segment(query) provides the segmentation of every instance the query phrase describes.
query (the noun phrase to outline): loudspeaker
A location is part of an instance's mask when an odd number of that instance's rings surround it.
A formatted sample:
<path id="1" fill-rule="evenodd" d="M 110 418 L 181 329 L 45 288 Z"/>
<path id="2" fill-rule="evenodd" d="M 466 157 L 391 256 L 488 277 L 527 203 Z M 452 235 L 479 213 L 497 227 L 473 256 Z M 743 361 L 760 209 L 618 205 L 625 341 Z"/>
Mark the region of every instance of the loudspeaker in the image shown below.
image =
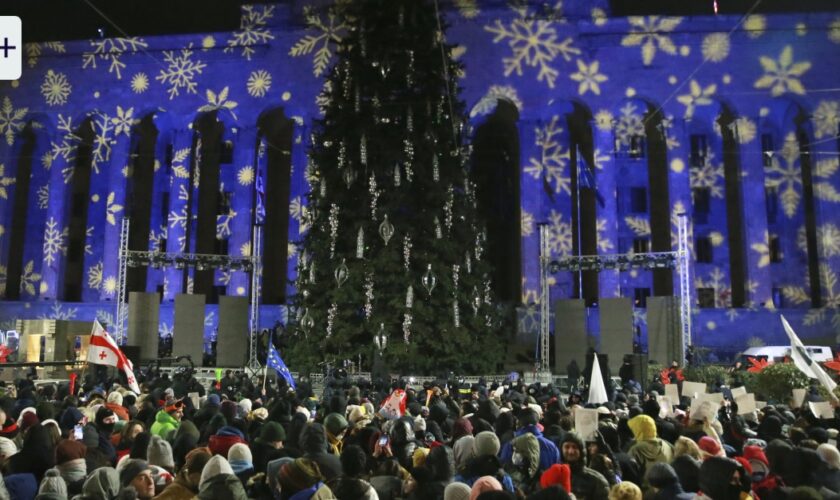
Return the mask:
<path id="1" fill-rule="evenodd" d="M 129 292 L 128 331 L 128 345 L 140 346 L 140 359 L 147 360 L 156 359 L 158 355 L 159 331 L 159 313 L 160 297 L 157 293 Z"/>
<path id="2" fill-rule="evenodd" d="M 223 296 L 219 298 L 219 313 L 218 334 L 217 355 L 216 366 L 223 367 L 240 367 L 244 365 L 247 359 L 249 344 L 249 323 L 248 318 L 249 306 L 247 297 Z"/>
<path id="3" fill-rule="evenodd" d="M 581 299 L 564 299 L 555 301 L 554 360 L 555 373 L 566 373 L 568 364 L 573 360 L 577 361 L 578 367 L 582 371 L 585 364 L 585 357 L 588 346 L 588 341 L 586 331 L 586 318 L 585 301 Z"/>
<path id="4" fill-rule="evenodd" d="M 632 303 L 629 298 L 606 298 L 599 301 L 600 327 L 600 352 L 608 355 L 611 361 L 609 366 L 612 373 L 617 373 L 622 363 L 624 354 L 632 352 L 633 334 L 633 314 Z"/>
<path id="5" fill-rule="evenodd" d="M 175 299 L 175 312 L 173 342 L 172 353 L 173 357 L 185 355 L 190 355 L 193 362 L 198 366 L 202 364 L 204 341 L 204 322 L 205 296 L 201 294 L 176 294 Z"/>
<path id="6" fill-rule="evenodd" d="M 668 366 L 674 359 L 681 363 L 684 356 L 684 347 L 680 327 L 680 308 L 678 296 L 656 296 L 647 298 L 648 357 L 661 365 Z"/>
<path id="7" fill-rule="evenodd" d="M 122 345 L 121 349 L 125 356 L 130 360 L 133 365 L 135 369 L 135 375 L 138 375 L 142 360 L 141 359 L 141 351 L 140 346 L 128 345 Z"/>
<path id="8" fill-rule="evenodd" d="M 634 378 L 641 386 L 643 391 L 646 391 L 648 383 L 648 355 L 638 353 L 633 355 L 633 370 Z"/>

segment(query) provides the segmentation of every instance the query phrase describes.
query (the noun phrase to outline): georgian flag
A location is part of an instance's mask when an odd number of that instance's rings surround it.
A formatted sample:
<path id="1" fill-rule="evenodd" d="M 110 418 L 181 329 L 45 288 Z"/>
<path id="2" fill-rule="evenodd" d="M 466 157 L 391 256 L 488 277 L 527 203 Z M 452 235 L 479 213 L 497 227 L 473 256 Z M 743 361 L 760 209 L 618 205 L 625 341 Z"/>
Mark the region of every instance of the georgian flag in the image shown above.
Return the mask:
<path id="1" fill-rule="evenodd" d="M 406 394 L 404 390 L 400 389 L 397 389 L 393 391 L 391 395 L 386 398 L 379 412 L 383 417 L 389 420 L 397 419 L 405 415 L 406 409 Z"/>
<path id="2" fill-rule="evenodd" d="M 122 371 L 126 376 L 129 388 L 137 394 L 140 394 L 140 390 L 133 372 L 133 366 L 130 360 L 128 360 L 108 333 L 96 319 L 92 329 L 87 357 L 87 362 L 93 364 L 112 366 Z"/>
<path id="3" fill-rule="evenodd" d="M 833 391 L 837 385 L 823 369 L 820 365 L 811 358 L 804 346 L 784 316 L 781 316 L 782 323 L 791 343 L 791 357 L 796 367 L 803 373 L 810 378 L 817 379 L 827 390 L 832 399 L 836 400 Z"/>

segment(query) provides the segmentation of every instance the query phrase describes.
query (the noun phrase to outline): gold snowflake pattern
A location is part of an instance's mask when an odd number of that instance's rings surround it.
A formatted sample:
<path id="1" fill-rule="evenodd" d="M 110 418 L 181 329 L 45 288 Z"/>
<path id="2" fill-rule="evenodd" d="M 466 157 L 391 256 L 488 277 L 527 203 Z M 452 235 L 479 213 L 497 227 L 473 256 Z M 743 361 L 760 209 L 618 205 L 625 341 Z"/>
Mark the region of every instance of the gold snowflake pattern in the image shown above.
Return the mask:
<path id="1" fill-rule="evenodd" d="M 594 119 L 595 124 L 598 129 L 604 131 L 612 131 L 614 117 L 612 113 L 605 109 L 601 109 L 595 114 Z"/>
<path id="2" fill-rule="evenodd" d="M 242 56 L 250 61 L 251 57 L 255 51 L 254 46 L 262 44 L 266 44 L 275 38 L 267 26 L 268 22 L 274 15 L 275 6 L 271 5 L 243 5 L 240 23 L 240 30 L 233 32 L 232 37 L 226 41 L 227 46 L 223 51 L 230 52 L 238 47 L 242 47 Z"/>
<path id="3" fill-rule="evenodd" d="M 773 155 L 769 165 L 764 168 L 765 174 L 765 186 L 774 188 L 778 191 L 784 213 L 788 218 L 792 218 L 796 212 L 801 198 L 800 190 L 802 185 L 799 144 L 794 132 L 790 132 L 786 137 L 781 153 Z M 836 203 L 840 202 L 840 194 L 829 180 L 838 169 L 840 165 L 840 158 L 831 158 L 816 161 L 812 172 L 815 197 L 822 200 Z"/>
<path id="4" fill-rule="evenodd" d="M 299 234 L 304 234 L 309 229 L 310 219 L 307 206 L 303 204 L 302 198 L 298 196 L 291 201 L 289 209 L 291 217 L 299 223 Z"/>
<path id="5" fill-rule="evenodd" d="M 243 167 L 238 171 L 237 176 L 237 180 L 240 185 L 246 186 L 251 184 L 254 182 L 255 176 L 254 168 L 249 165 Z"/>
<path id="6" fill-rule="evenodd" d="M 272 82 L 272 76 L 265 70 L 259 70 L 251 72 L 246 84 L 248 94 L 255 98 L 264 97 L 270 89 Z"/>
<path id="7" fill-rule="evenodd" d="M 616 137 L 622 146 L 630 146 L 632 138 L 636 136 L 645 136 L 645 126 L 642 114 L 637 112 L 639 108 L 632 102 L 627 102 L 620 110 L 620 115 L 615 125 L 615 131 Z"/>
<path id="8" fill-rule="evenodd" d="M 626 47 L 641 46 L 642 58 L 644 65 L 650 65 L 653 61 L 658 50 L 670 55 L 677 55 L 677 48 L 669 35 L 683 20 L 679 17 L 670 17 L 650 16 L 646 17 L 632 16 L 628 18 L 631 30 L 629 34 L 623 37 L 621 41 L 622 46 Z"/>
<path id="9" fill-rule="evenodd" d="M 467 19 L 473 19 L 477 17 L 480 13 L 477 0 L 454 0 L 454 4 L 457 8 L 461 16 Z"/>
<path id="10" fill-rule="evenodd" d="M 647 217 L 633 216 L 625 216 L 624 221 L 627 226 L 636 236 L 643 237 L 649 237 L 651 234 L 651 230 L 650 223 Z"/>
<path id="11" fill-rule="evenodd" d="M 198 108 L 198 112 L 211 112 L 219 110 L 228 110 L 235 121 L 237 118 L 233 110 L 239 105 L 236 101 L 228 100 L 229 91 L 229 87 L 225 86 L 218 94 L 207 88 L 206 95 L 207 103 Z"/>
<path id="12" fill-rule="evenodd" d="M 514 104 L 518 110 L 522 110 L 523 103 L 519 97 L 516 89 L 513 86 L 491 85 L 487 92 L 472 109 L 470 113 L 471 117 L 486 115 L 495 109 L 498 100 L 502 99 L 507 100 Z"/>
<path id="13" fill-rule="evenodd" d="M 102 282 L 101 290 L 104 292 L 106 296 L 114 296 L 117 288 L 117 279 L 113 276 L 107 276 Z"/>
<path id="14" fill-rule="evenodd" d="M 47 184 L 37 189 L 37 205 L 39 209 L 46 209 L 49 204 L 49 185 Z"/>
<path id="15" fill-rule="evenodd" d="M 739 144 L 747 144 L 753 141 L 757 135 L 757 126 L 749 117 L 738 117 L 735 121 L 736 139 Z"/>
<path id="16" fill-rule="evenodd" d="M 816 325 L 825 321 L 829 314 L 832 327 L 840 331 L 840 290 L 837 290 L 838 276 L 827 263 L 820 263 L 819 268 L 820 283 L 823 292 L 822 296 L 823 306 L 819 308 L 813 308 L 808 310 L 804 317 L 803 322 L 806 326 Z M 804 286 L 784 286 L 782 291 L 785 298 L 795 304 L 800 305 L 809 305 L 812 298 Z"/>
<path id="17" fill-rule="evenodd" d="M 598 218 L 596 222 L 597 246 L 600 253 L 608 253 L 614 249 L 613 241 L 605 234 L 607 230 L 608 220 L 604 218 Z"/>
<path id="18" fill-rule="evenodd" d="M 691 80 L 689 87 L 689 94 L 681 95 L 677 97 L 677 101 L 686 106 L 685 116 L 686 120 L 692 118 L 696 107 L 711 105 L 712 101 L 711 97 L 714 95 L 717 89 L 717 85 L 713 83 L 704 88 L 695 80 Z"/>
<path id="19" fill-rule="evenodd" d="M 563 257 L 571 255 L 573 245 L 572 226 L 571 221 L 564 221 L 561 213 L 552 209 L 549 216 L 548 227 L 548 245 L 550 253 L 556 256 Z"/>
<path id="20" fill-rule="evenodd" d="M 7 96 L 4 97 L 2 107 L 0 107 L 0 134 L 5 135 L 6 141 L 9 146 L 13 145 L 16 133 L 23 130 L 25 124 L 24 119 L 28 112 L 28 107 L 14 109 L 11 99 Z"/>
<path id="21" fill-rule="evenodd" d="M 571 74 L 570 79 L 579 83 L 578 92 L 582 97 L 588 90 L 596 95 L 600 95 L 600 88 L 599 84 L 608 80 L 608 77 L 599 73 L 599 62 L 596 60 L 588 65 L 582 60 L 578 58 L 577 62 L 578 72 Z"/>
<path id="22" fill-rule="evenodd" d="M 711 150 L 707 151 L 706 160 L 702 166 L 692 166 L 690 169 L 690 184 L 692 188 L 708 188 L 711 195 L 716 198 L 723 198 L 724 194 L 724 189 L 723 185 L 724 177 L 724 168 L 722 163 L 717 163 Z"/>
<path id="23" fill-rule="evenodd" d="M 818 104 L 812 115 L 812 119 L 814 126 L 814 136 L 818 139 L 825 137 L 834 137 L 838 132 L 838 124 L 840 124 L 840 102 L 829 100 L 821 100 Z"/>
<path id="24" fill-rule="evenodd" d="M 531 236 L 534 232 L 534 226 L 535 222 L 533 214 L 525 210 L 521 210 L 521 236 L 524 237 Z"/>
<path id="25" fill-rule="evenodd" d="M 5 176 L 5 165 L 0 163 L 0 198 L 4 199 L 8 199 L 7 187 L 15 183 L 16 179 L 13 177 Z"/>
<path id="26" fill-rule="evenodd" d="M 108 72 L 116 74 L 117 79 L 122 79 L 121 70 L 127 66 L 121 59 L 124 54 L 133 54 L 148 47 L 148 44 L 142 39 L 138 37 L 129 37 L 125 38 L 117 37 L 90 41 L 91 51 L 83 52 L 82 56 L 83 62 L 83 68 L 91 67 L 93 69 L 97 68 L 97 60 L 107 61 L 109 64 Z"/>
<path id="27" fill-rule="evenodd" d="M 229 213 L 217 216 L 216 233 L 216 238 L 220 240 L 230 237 L 232 233 L 231 228 L 231 224 L 237 215 L 237 212 L 230 208 L 229 208 L 228 212 Z"/>
<path id="28" fill-rule="evenodd" d="M 767 28 L 767 21 L 765 16 L 758 14 L 754 15 L 748 15 L 743 24 L 743 29 L 750 38 L 757 38 L 763 35 Z"/>
<path id="29" fill-rule="evenodd" d="M 58 229 L 58 223 L 54 218 L 50 217 L 46 222 L 44 234 L 43 253 L 43 259 L 46 264 L 53 265 L 60 254 L 66 255 L 67 250 L 66 245 L 66 239 L 68 235 L 68 227 L 62 230 Z"/>
<path id="30" fill-rule="evenodd" d="M 169 85 L 168 93 L 170 101 L 180 94 L 180 90 L 183 89 L 188 93 L 196 94 L 197 84 L 195 78 L 201 74 L 206 64 L 199 60 L 193 61 L 192 56 L 193 56 L 192 45 L 187 48 L 183 49 L 179 52 L 173 51 L 163 51 L 164 60 L 167 65 L 167 69 L 162 69 L 156 79 L 165 85 Z"/>
<path id="31" fill-rule="evenodd" d="M 251 246 L 250 242 L 246 242 L 241 245 L 239 251 L 240 249 L 240 256 L 247 257 L 251 256 Z"/>
<path id="32" fill-rule="evenodd" d="M 35 285 L 41 280 L 41 274 L 34 272 L 34 261 L 31 260 L 25 264 L 21 277 L 21 281 L 20 285 L 23 292 L 30 296 L 34 296 L 36 293 Z"/>
<path id="33" fill-rule="evenodd" d="M 106 200 L 106 221 L 111 225 L 116 225 L 116 217 L 118 213 L 122 211 L 124 207 L 120 205 L 115 202 L 115 192 L 110 192 Z"/>
<path id="34" fill-rule="evenodd" d="M 727 308 L 731 307 L 731 297 L 732 293 L 725 274 L 720 268 L 714 267 L 708 274 L 703 277 L 695 277 L 695 288 L 710 288 L 714 290 L 715 294 L 715 299 L 714 308 Z"/>
<path id="35" fill-rule="evenodd" d="M 317 32 L 305 35 L 290 48 L 289 55 L 297 57 L 313 54 L 313 70 L 314 76 L 319 77 L 326 71 L 333 54 L 332 44 L 337 44 L 342 40 L 347 27 L 340 15 L 331 10 L 327 11 L 323 19 L 312 6 L 305 6 L 303 11 L 305 22 L 308 28 Z"/>
<path id="36" fill-rule="evenodd" d="M 840 228 L 833 224 L 829 223 L 821 225 L 816 228 L 818 248 L 822 257 L 834 257 L 840 255 Z M 807 239 L 806 228 L 802 225 L 797 232 L 797 245 L 800 250 L 807 254 Z"/>
<path id="37" fill-rule="evenodd" d="M 569 158 L 569 152 L 564 147 L 560 140 L 563 133 L 563 128 L 559 126 L 560 117 L 555 115 L 551 119 L 549 123 L 543 127 L 537 127 L 535 131 L 536 135 L 536 145 L 540 151 L 540 158 L 530 157 L 529 164 L 524 167 L 524 171 L 535 179 L 542 179 L 553 186 L 555 193 L 565 192 L 570 195 L 571 181 L 566 172 L 567 165 Z"/>
<path id="38" fill-rule="evenodd" d="M 770 89 L 772 97 L 778 96 L 788 92 L 804 95 L 806 91 L 799 78 L 803 76 L 811 67 L 811 63 L 807 61 L 795 63 L 793 59 L 793 50 L 791 45 L 785 46 L 780 55 L 778 61 L 766 56 L 761 56 L 759 60 L 765 74 L 754 83 L 754 87 L 758 89 Z"/>
<path id="39" fill-rule="evenodd" d="M 509 76 L 514 73 L 518 76 L 522 76 L 524 67 L 538 68 L 537 81 L 544 81 L 550 88 L 554 88 L 559 71 L 554 65 L 556 57 L 561 56 L 566 62 L 570 62 L 573 57 L 581 54 L 581 50 L 573 46 L 574 39 L 570 36 L 566 37 L 561 41 L 556 26 L 556 22 L 545 19 L 536 19 L 528 13 L 527 8 L 513 8 L 519 16 L 507 25 L 500 20 L 496 20 L 494 24 L 483 28 L 494 35 L 493 43 L 507 42 L 513 56 L 503 58 L 504 75 Z"/>
<path id="40" fill-rule="evenodd" d="M 140 72 L 134 74 L 131 80 L 131 88 L 134 93 L 139 94 L 144 93 L 149 87 L 149 79 L 146 73 Z"/>
<path id="41" fill-rule="evenodd" d="M 51 68 L 46 74 L 40 88 L 41 92 L 46 102 L 49 106 L 62 105 L 66 103 L 71 93 L 72 89 L 65 74 L 54 72 Z"/>
<path id="42" fill-rule="evenodd" d="M 118 105 L 116 109 L 116 116 L 109 118 L 114 128 L 114 135 L 115 137 L 123 134 L 127 136 L 131 134 L 131 128 L 140 121 L 133 117 L 134 108 L 129 108 L 125 110 L 120 106 Z"/>
<path id="43" fill-rule="evenodd" d="M 730 52 L 730 39 L 728 33 L 712 33 L 704 37 L 701 45 L 701 49 L 704 59 L 715 63 L 724 61 L 728 56 Z"/>
<path id="44" fill-rule="evenodd" d="M 102 286 L 103 278 L 103 263 L 104 262 L 100 261 L 93 265 L 88 268 L 88 287 L 92 289 L 97 290 Z"/>
<path id="45" fill-rule="evenodd" d="M 28 43 L 24 45 L 24 49 L 27 59 L 27 63 L 31 69 L 36 66 L 45 49 L 49 49 L 53 52 L 58 54 L 67 52 L 63 42 L 42 42 L 40 43 Z"/>
<path id="46" fill-rule="evenodd" d="M 829 24 L 828 28 L 827 33 L 829 40 L 836 44 L 840 44 L 840 18 L 836 18 Z"/>

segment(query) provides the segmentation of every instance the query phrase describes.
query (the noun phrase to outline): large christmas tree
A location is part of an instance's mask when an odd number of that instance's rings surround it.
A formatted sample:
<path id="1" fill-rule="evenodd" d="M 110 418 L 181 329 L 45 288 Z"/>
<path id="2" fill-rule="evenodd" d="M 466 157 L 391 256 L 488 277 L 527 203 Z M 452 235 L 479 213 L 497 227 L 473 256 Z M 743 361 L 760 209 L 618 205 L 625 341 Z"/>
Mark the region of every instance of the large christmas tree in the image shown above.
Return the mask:
<path id="1" fill-rule="evenodd" d="M 364 368 L 381 358 L 391 370 L 416 373 L 479 372 L 496 369 L 502 353 L 502 328 L 500 308 L 494 301 L 484 246 L 486 239 L 485 225 L 477 211 L 468 149 L 465 145 L 465 104 L 458 99 L 457 76 L 461 68 L 452 58 L 452 46 L 446 43 L 435 5 L 425 0 L 364 0 L 340 3 L 339 8 L 349 27 L 348 34 L 338 45 L 338 60 L 329 75 L 323 98 L 326 103 L 323 119 L 315 122 L 310 155 L 309 231 L 302 242 L 297 291 L 296 340 L 290 356 L 295 364 L 312 366 L 315 361 L 361 360 Z"/>

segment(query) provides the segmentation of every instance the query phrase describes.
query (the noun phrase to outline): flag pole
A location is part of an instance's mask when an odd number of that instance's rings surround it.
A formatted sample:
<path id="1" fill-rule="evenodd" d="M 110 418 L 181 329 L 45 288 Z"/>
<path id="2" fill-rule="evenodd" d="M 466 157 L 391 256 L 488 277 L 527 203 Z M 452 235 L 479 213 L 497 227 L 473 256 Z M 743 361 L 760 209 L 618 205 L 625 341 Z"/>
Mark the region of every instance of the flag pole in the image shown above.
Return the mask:
<path id="1" fill-rule="evenodd" d="M 268 369 L 268 364 L 266 361 L 266 366 L 262 369 L 264 369 L 264 374 L 262 388 L 262 394 L 264 394 L 266 385 Z M 269 342 L 267 346 L 269 350 L 273 345 L 273 329 L 270 335 Z"/>

